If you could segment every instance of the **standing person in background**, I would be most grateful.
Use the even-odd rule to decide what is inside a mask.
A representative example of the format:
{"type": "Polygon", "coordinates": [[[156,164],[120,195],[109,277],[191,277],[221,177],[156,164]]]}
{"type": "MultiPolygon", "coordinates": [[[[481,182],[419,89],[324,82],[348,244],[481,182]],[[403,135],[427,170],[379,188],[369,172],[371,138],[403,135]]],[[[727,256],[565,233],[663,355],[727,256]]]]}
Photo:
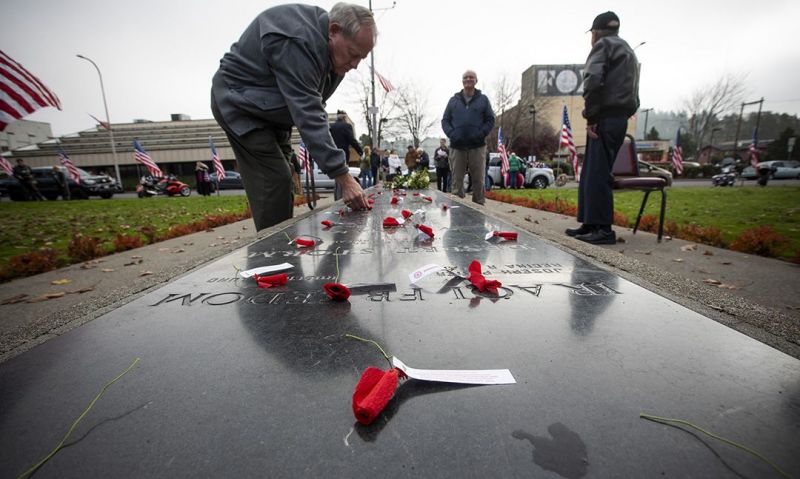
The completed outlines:
{"type": "Polygon", "coordinates": [[[203,162],[197,161],[195,170],[196,182],[196,188],[199,195],[204,196],[209,196],[211,193],[211,183],[210,176],[208,172],[208,167],[203,162]]]}
{"type": "Polygon", "coordinates": [[[349,174],[346,155],[335,144],[330,133],[325,103],[335,91],[348,71],[355,69],[374,47],[378,31],[371,11],[363,6],[337,2],[329,12],[314,6],[298,4],[285,4],[270,8],[259,14],[220,61],[220,66],[212,81],[211,108],[213,115],[228,137],[243,178],[256,229],[261,230],[293,217],[293,202],[290,159],[291,149],[291,128],[295,126],[313,158],[323,172],[336,181],[336,190],[350,207],[357,210],[368,208],[368,202],[358,181],[349,174]]]}
{"type": "Polygon", "coordinates": [[[518,174],[521,168],[521,163],[519,158],[513,151],[508,158],[509,166],[508,175],[509,173],[509,188],[514,189],[519,188],[521,185],[518,184],[518,174]]]}
{"type": "Polygon", "coordinates": [[[442,138],[440,140],[440,146],[434,151],[434,159],[436,167],[437,183],[437,187],[439,191],[446,192],[450,192],[450,184],[449,149],[446,143],[446,139],[442,138]]]}
{"type": "Polygon", "coordinates": [[[293,171],[292,176],[294,188],[294,195],[302,195],[303,193],[301,185],[300,176],[302,169],[302,167],[295,151],[292,151],[291,158],[291,164],[293,171]]]}
{"type": "Polygon", "coordinates": [[[416,151],[413,145],[408,145],[406,154],[404,159],[407,170],[407,174],[411,174],[412,172],[416,170],[418,163],[419,159],[416,151]]]}
{"type": "Polygon", "coordinates": [[[342,150],[345,154],[345,162],[349,161],[351,146],[361,158],[365,154],[355,136],[353,126],[347,122],[347,116],[346,111],[338,110],[336,122],[330,125],[330,133],[336,146],[342,150]]]}
{"type": "Polygon", "coordinates": [[[469,169],[472,185],[472,201],[481,205],[485,203],[484,189],[486,138],[494,126],[495,117],[488,97],[475,87],[478,81],[476,73],[468,69],[462,76],[462,89],[450,98],[442,118],[442,128],[450,142],[451,149],[450,166],[452,173],[452,192],[462,198],[465,197],[463,181],[466,170],[469,169]]]}
{"type": "Polygon", "coordinates": [[[639,108],[638,84],[639,80],[638,60],[628,43],[618,36],[620,21],[614,12],[609,11],[599,15],[594,19],[591,29],[591,50],[584,69],[583,92],[585,107],[583,114],[587,121],[587,147],[578,190],[578,221],[582,223],[580,227],[566,230],[566,234],[582,241],[593,244],[616,244],[616,236],[611,227],[613,220],[613,165],[626,133],[628,120],[639,108]]]}
{"type": "Polygon", "coordinates": [[[395,150],[391,150],[391,151],[388,157],[388,171],[387,179],[392,180],[396,176],[402,174],[402,167],[403,163],[397,154],[395,150]]]}
{"type": "Polygon", "coordinates": [[[371,173],[373,180],[373,184],[377,184],[379,181],[379,169],[381,165],[381,153],[380,149],[376,148],[374,152],[373,150],[370,155],[370,167],[371,173]]]}
{"type": "Polygon", "coordinates": [[[22,187],[23,191],[28,199],[39,201],[44,201],[44,198],[36,186],[36,181],[33,175],[31,168],[25,164],[23,158],[18,158],[17,162],[12,171],[14,176],[18,181],[22,187]]]}
{"type": "Polygon", "coordinates": [[[422,171],[428,171],[430,164],[430,159],[428,153],[421,148],[417,148],[416,152],[418,159],[417,170],[422,171]]]}
{"type": "Polygon", "coordinates": [[[71,198],[68,179],[59,166],[53,166],[52,175],[56,183],[61,191],[61,195],[63,200],[70,200],[71,198]]]}
{"type": "Polygon", "coordinates": [[[372,178],[370,163],[371,151],[371,147],[366,145],[363,149],[363,154],[360,161],[360,172],[359,177],[361,180],[361,184],[362,188],[366,189],[367,187],[371,186],[374,181],[372,178]]]}

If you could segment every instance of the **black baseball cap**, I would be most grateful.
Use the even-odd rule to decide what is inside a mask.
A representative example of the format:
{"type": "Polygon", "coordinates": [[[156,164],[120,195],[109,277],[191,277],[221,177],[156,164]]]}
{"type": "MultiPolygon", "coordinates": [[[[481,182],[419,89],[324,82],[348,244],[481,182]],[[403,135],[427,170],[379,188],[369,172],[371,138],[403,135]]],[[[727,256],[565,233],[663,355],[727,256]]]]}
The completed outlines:
{"type": "Polygon", "coordinates": [[[618,17],[615,13],[611,11],[607,11],[596,16],[589,31],[596,30],[606,30],[619,31],[620,21],[618,17]]]}

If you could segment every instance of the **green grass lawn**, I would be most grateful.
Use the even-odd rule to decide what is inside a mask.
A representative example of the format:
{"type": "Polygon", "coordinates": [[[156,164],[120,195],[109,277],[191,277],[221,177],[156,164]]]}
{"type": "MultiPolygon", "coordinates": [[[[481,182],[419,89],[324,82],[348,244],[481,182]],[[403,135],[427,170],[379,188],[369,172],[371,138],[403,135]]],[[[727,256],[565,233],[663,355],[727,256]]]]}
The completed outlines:
{"type": "Polygon", "coordinates": [[[65,254],[68,243],[75,234],[100,238],[106,242],[103,246],[110,251],[112,247],[111,242],[118,234],[128,235],[136,233],[140,227],[149,227],[162,234],[172,226],[186,224],[201,220],[207,215],[239,214],[246,210],[246,196],[212,196],[208,197],[192,196],[187,198],[179,197],[165,197],[78,201],[14,202],[0,201],[0,215],[2,227],[0,231],[0,266],[5,265],[10,257],[43,248],[52,248],[65,254]]]}
{"type": "MultiPolygon", "coordinates": [[[[667,200],[666,221],[672,220],[681,225],[693,223],[703,227],[715,226],[721,230],[723,239],[727,245],[745,230],[760,226],[770,226],[779,233],[791,239],[791,244],[784,253],[784,257],[792,257],[800,248],[800,187],[775,185],[771,184],[766,188],[745,187],[720,188],[706,187],[691,187],[671,188],[667,189],[667,200]]],[[[557,197],[577,205],[577,188],[557,189],[552,187],[544,190],[492,190],[533,199],[553,200],[557,197]]],[[[614,208],[634,222],[644,193],[632,191],[614,191],[614,208]]],[[[644,213],[659,216],[660,193],[651,193],[644,213]]]]}

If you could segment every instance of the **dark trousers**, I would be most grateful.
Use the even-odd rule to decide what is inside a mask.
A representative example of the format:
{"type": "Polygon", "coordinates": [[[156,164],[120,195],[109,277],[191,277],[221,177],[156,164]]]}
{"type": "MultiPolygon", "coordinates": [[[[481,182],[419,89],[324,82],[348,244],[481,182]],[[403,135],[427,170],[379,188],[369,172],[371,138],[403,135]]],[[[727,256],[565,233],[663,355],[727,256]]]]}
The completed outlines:
{"type": "Polygon", "coordinates": [[[436,167],[437,183],[437,187],[439,191],[446,192],[450,190],[450,171],[449,167],[436,167]]]}
{"type": "Polygon", "coordinates": [[[290,130],[274,128],[264,128],[252,131],[240,136],[232,132],[220,113],[212,94],[211,107],[213,115],[228,137],[239,167],[256,229],[261,230],[290,219],[293,215],[292,171],[289,160],[291,155],[290,130]]]}
{"type": "Polygon", "coordinates": [[[25,192],[27,197],[32,200],[38,201],[42,201],[45,199],[38,189],[33,181],[20,181],[21,184],[25,192]]]}
{"type": "Polygon", "coordinates": [[[613,222],[613,179],[612,168],[618,152],[623,143],[627,127],[627,118],[623,117],[601,118],[597,124],[597,139],[587,138],[587,147],[578,190],[578,221],[587,225],[608,230],[613,222]]]}

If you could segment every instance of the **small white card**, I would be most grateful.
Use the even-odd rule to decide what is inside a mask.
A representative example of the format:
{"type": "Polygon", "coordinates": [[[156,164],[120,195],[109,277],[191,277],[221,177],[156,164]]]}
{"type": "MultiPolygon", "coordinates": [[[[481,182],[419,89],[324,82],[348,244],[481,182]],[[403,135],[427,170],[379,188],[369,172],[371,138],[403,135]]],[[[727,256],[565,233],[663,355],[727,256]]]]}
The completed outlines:
{"type": "Polygon", "coordinates": [[[413,212],[413,215],[418,216],[425,216],[425,210],[421,209],[418,209],[413,212]]]}
{"type": "Polygon", "coordinates": [[[240,276],[244,278],[249,278],[256,274],[260,275],[289,269],[293,268],[293,265],[286,263],[281,264],[261,267],[255,268],[248,270],[239,272],[240,276]]]}
{"type": "Polygon", "coordinates": [[[489,231],[485,236],[485,240],[489,240],[490,239],[494,236],[494,231],[489,231]]]}
{"type": "Polygon", "coordinates": [[[409,279],[412,284],[418,281],[431,274],[435,273],[444,269],[443,267],[437,264],[428,264],[416,270],[409,274],[409,279]]]}
{"type": "Polygon", "coordinates": [[[407,375],[412,378],[420,380],[454,383],[469,384],[517,384],[511,373],[508,369],[496,370],[427,370],[410,368],[396,357],[392,357],[392,365],[403,371],[407,375]]]}

